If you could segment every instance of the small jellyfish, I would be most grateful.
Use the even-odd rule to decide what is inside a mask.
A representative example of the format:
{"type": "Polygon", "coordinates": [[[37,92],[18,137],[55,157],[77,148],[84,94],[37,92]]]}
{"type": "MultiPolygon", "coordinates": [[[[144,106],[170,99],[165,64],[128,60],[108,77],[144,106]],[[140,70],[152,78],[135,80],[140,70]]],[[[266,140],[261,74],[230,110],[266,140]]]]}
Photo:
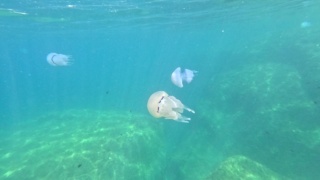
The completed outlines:
{"type": "Polygon", "coordinates": [[[69,59],[72,57],[67,55],[54,53],[49,53],[47,56],[47,60],[50,65],[55,66],[67,66],[71,64],[71,60],[69,59]]]}
{"type": "Polygon", "coordinates": [[[149,98],[147,106],[149,112],[153,117],[158,118],[162,118],[171,119],[179,122],[188,123],[192,119],[181,115],[181,112],[182,114],[184,110],[186,110],[192,113],[195,113],[195,111],[189,108],[182,104],[180,100],[177,99],[173,96],[169,96],[166,92],[162,91],[158,91],[158,92],[153,93],[149,98]]]}
{"type": "Polygon", "coordinates": [[[177,68],[176,68],[174,72],[171,75],[171,79],[173,83],[174,84],[179,87],[182,88],[183,86],[183,81],[187,81],[185,82],[190,83],[192,80],[194,76],[197,71],[186,69],[185,68],[184,72],[181,72],[181,68],[179,67],[177,68]]]}

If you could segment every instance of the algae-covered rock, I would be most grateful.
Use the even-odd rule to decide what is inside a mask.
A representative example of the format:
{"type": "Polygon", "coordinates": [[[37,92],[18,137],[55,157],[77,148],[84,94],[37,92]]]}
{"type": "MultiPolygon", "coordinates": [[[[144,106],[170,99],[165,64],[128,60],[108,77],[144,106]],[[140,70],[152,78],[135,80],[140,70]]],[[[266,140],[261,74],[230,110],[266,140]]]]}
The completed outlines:
{"type": "Polygon", "coordinates": [[[188,136],[180,143],[175,147],[175,152],[170,155],[170,159],[168,161],[166,176],[166,179],[179,179],[188,180],[201,179],[205,179],[212,170],[223,158],[223,143],[223,137],[218,136],[213,132],[206,131],[203,129],[196,129],[191,131],[190,131],[188,136]]]}
{"type": "Polygon", "coordinates": [[[243,66],[242,68],[224,73],[211,82],[205,92],[208,96],[199,103],[200,109],[199,114],[206,119],[210,119],[216,128],[222,125],[238,125],[238,129],[241,127],[255,126],[259,130],[269,125],[273,127],[279,127],[283,128],[291,126],[292,122],[304,129],[313,128],[318,122],[313,120],[319,118],[318,107],[308,94],[303,85],[301,76],[297,69],[289,65],[277,63],[262,63],[243,66]]]}
{"type": "Polygon", "coordinates": [[[208,179],[215,180],[283,180],[287,178],[282,177],[276,173],[261,164],[250,159],[244,156],[232,156],[227,159],[223,162],[220,165],[217,169],[215,169],[208,179]]]}
{"type": "Polygon", "coordinates": [[[240,67],[231,71],[225,72],[218,77],[210,84],[206,90],[207,97],[199,103],[200,109],[197,111],[203,119],[208,121],[210,129],[215,132],[216,136],[223,137],[226,154],[243,154],[251,158],[255,159],[273,169],[277,169],[279,173],[284,174],[291,178],[295,177],[302,178],[313,178],[319,176],[319,172],[316,167],[320,166],[319,147],[318,133],[319,125],[317,119],[319,119],[319,108],[311,97],[303,83],[303,78],[295,66],[285,64],[270,62],[271,63],[250,64],[240,67]],[[305,168],[310,173],[305,173],[305,168]],[[278,161],[272,161],[269,159],[275,159],[278,161]]]}
{"type": "Polygon", "coordinates": [[[162,149],[163,143],[162,138],[162,131],[158,124],[152,123],[148,116],[122,111],[69,110],[64,112],[56,112],[44,115],[33,120],[23,123],[16,127],[15,133],[0,141],[1,147],[0,166],[0,178],[23,179],[152,179],[159,176],[161,167],[162,149]]]}
{"type": "Polygon", "coordinates": [[[290,66],[277,63],[266,63],[264,64],[259,64],[247,65],[242,68],[225,73],[215,79],[208,87],[206,93],[209,97],[205,100],[213,103],[212,104],[215,108],[225,112],[240,113],[265,113],[269,112],[282,111],[292,107],[309,107],[313,105],[313,102],[308,99],[302,86],[301,85],[301,77],[297,70],[290,66]]]}

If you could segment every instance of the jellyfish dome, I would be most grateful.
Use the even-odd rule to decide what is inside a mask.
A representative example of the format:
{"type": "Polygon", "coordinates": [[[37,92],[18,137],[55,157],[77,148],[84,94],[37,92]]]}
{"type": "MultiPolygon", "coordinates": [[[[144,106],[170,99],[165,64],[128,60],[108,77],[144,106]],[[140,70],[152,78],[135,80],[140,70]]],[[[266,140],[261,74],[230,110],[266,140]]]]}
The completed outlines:
{"type": "Polygon", "coordinates": [[[55,66],[67,66],[71,64],[71,56],[62,54],[53,53],[49,53],[47,56],[47,61],[50,65],[55,66]]]}
{"type": "Polygon", "coordinates": [[[181,88],[183,87],[183,81],[187,81],[185,82],[190,83],[193,79],[193,78],[197,72],[197,71],[186,69],[182,72],[180,67],[179,67],[174,70],[174,71],[171,75],[171,81],[177,86],[181,88]]]}
{"type": "Polygon", "coordinates": [[[182,116],[183,111],[186,110],[192,113],[195,113],[195,111],[182,104],[182,102],[174,97],[175,96],[170,96],[164,91],[157,91],[150,96],[147,104],[147,108],[149,112],[153,117],[158,118],[162,118],[174,120],[180,122],[188,123],[191,119],[191,118],[186,117],[182,116]]]}

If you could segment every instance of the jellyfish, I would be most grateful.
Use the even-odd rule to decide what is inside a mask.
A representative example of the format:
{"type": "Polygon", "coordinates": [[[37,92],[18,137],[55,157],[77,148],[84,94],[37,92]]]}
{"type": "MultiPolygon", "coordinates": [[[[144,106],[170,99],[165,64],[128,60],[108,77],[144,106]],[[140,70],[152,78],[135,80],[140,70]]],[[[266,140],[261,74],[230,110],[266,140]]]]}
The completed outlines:
{"type": "Polygon", "coordinates": [[[71,60],[69,59],[72,57],[67,55],[54,53],[49,53],[47,56],[47,60],[50,65],[55,66],[67,66],[71,64],[71,60]]]}
{"type": "Polygon", "coordinates": [[[192,80],[194,76],[197,71],[186,69],[185,68],[184,72],[181,72],[181,68],[179,67],[177,68],[176,68],[174,72],[171,75],[171,79],[173,83],[174,84],[179,87],[182,88],[183,86],[183,81],[187,81],[185,82],[190,83],[192,80]]]}
{"type": "Polygon", "coordinates": [[[149,98],[147,106],[149,112],[153,117],[158,118],[162,118],[174,120],[179,122],[188,123],[192,119],[181,115],[181,112],[182,114],[184,110],[186,110],[192,113],[195,113],[195,111],[191,109],[184,105],[181,101],[177,99],[173,96],[169,96],[166,92],[162,91],[158,91],[154,93],[149,97],[149,98]]]}

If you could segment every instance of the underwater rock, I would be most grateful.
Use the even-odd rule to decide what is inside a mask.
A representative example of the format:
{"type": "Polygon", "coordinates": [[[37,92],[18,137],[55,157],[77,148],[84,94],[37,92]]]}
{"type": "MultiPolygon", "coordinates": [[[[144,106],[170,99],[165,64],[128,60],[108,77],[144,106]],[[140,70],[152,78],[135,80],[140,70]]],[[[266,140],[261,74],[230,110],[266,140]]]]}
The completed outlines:
{"type": "Polygon", "coordinates": [[[79,110],[73,110],[52,112],[39,117],[23,121],[26,123],[17,124],[13,135],[1,140],[0,144],[9,141],[8,145],[0,149],[1,154],[4,154],[6,158],[1,158],[1,170],[0,179],[6,178],[17,179],[36,179],[40,178],[51,179],[155,179],[160,176],[162,166],[162,160],[164,155],[162,149],[163,145],[161,125],[152,123],[149,116],[123,111],[101,111],[81,109],[79,110]]]}
{"type": "Polygon", "coordinates": [[[286,178],[281,176],[266,167],[261,164],[250,159],[244,156],[233,156],[228,158],[220,164],[218,168],[213,171],[213,173],[206,179],[215,180],[228,180],[249,179],[255,179],[284,180],[288,178],[286,178]]]}
{"type": "Polygon", "coordinates": [[[276,63],[266,63],[262,64],[257,64],[247,65],[240,69],[227,72],[216,78],[216,80],[209,84],[205,92],[208,95],[205,101],[211,101],[212,103],[211,110],[213,106],[225,112],[240,113],[256,113],[261,114],[284,111],[294,106],[297,107],[309,107],[311,103],[302,87],[301,81],[301,77],[297,70],[289,66],[276,63]]]}
{"type": "Polygon", "coordinates": [[[316,139],[319,129],[319,111],[317,106],[306,89],[301,74],[295,67],[287,64],[270,62],[266,63],[261,63],[257,64],[246,64],[230,71],[227,71],[217,76],[215,80],[209,83],[203,94],[208,95],[199,102],[198,116],[208,123],[208,127],[215,127],[215,133],[230,145],[223,152],[230,154],[244,154],[264,164],[273,169],[277,169],[277,173],[284,174],[291,178],[295,177],[311,179],[320,175],[319,171],[315,167],[319,165],[320,157],[315,154],[319,154],[319,140],[316,139]],[[308,156],[301,156],[298,154],[305,154],[308,156]],[[277,159],[277,161],[270,161],[270,159],[277,159]],[[301,169],[308,169],[307,173],[301,169]],[[277,162],[286,162],[281,164],[277,162]]]}

